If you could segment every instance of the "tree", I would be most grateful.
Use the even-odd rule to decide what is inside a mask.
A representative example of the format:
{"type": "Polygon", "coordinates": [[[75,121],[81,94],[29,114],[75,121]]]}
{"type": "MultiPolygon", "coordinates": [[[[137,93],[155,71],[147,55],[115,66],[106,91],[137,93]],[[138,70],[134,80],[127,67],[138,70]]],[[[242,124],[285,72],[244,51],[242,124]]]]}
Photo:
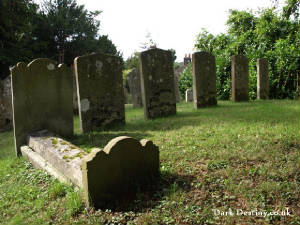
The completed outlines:
{"type": "Polygon", "coordinates": [[[145,36],[145,40],[146,38],[145,42],[141,43],[140,49],[141,48],[143,50],[154,49],[152,48],[157,48],[157,43],[154,41],[150,32],[147,32],[145,36]]]}
{"type": "Polygon", "coordinates": [[[87,11],[82,5],[77,5],[76,0],[48,0],[44,1],[41,9],[31,0],[0,0],[0,79],[9,75],[9,66],[14,65],[18,62],[23,61],[27,63],[36,58],[45,57],[58,61],[59,63],[64,62],[70,65],[76,56],[82,55],[94,52],[100,52],[118,56],[123,60],[121,54],[111,40],[106,35],[102,36],[98,35],[100,23],[95,17],[101,13],[99,11],[91,12],[87,11]]]}
{"type": "Polygon", "coordinates": [[[211,53],[213,51],[214,45],[214,35],[210,34],[206,29],[202,28],[201,32],[196,36],[196,42],[194,46],[194,48],[199,50],[209,52],[211,53]]]}
{"type": "Polygon", "coordinates": [[[300,45],[299,34],[299,2],[294,0],[287,0],[281,13],[277,13],[278,10],[275,7],[263,9],[254,14],[252,11],[245,11],[231,10],[227,22],[228,30],[228,34],[213,35],[204,30],[200,32],[195,43],[195,49],[203,51],[208,51],[214,54],[216,58],[217,90],[218,98],[225,99],[229,99],[231,90],[231,56],[235,54],[245,54],[249,59],[249,95],[251,99],[256,99],[256,80],[257,72],[256,63],[258,58],[267,58],[269,62],[270,98],[293,98],[298,96],[298,85],[300,66],[299,62],[300,54],[298,50],[300,45]]]}
{"type": "Polygon", "coordinates": [[[172,59],[174,63],[177,57],[176,54],[176,50],[174,49],[168,49],[168,51],[171,51],[172,55],[172,59]]]}
{"type": "Polygon", "coordinates": [[[0,79],[8,76],[9,72],[9,66],[13,65],[20,61],[26,61],[31,58],[32,50],[28,47],[32,40],[31,34],[34,28],[33,23],[34,19],[33,18],[36,13],[38,6],[30,0],[1,0],[0,3],[0,72],[0,79]]]}
{"type": "Polygon", "coordinates": [[[138,52],[134,52],[131,56],[126,59],[125,64],[125,69],[128,70],[135,68],[137,69],[139,66],[139,54],[138,52]]]}
{"type": "MultiPolygon", "coordinates": [[[[96,18],[100,13],[100,11],[96,11],[90,12],[85,9],[83,5],[77,5],[76,0],[50,0],[48,1],[44,1],[43,6],[43,12],[46,16],[48,25],[49,41],[57,51],[56,55],[58,58],[59,63],[65,62],[65,56],[66,52],[71,52],[74,48],[74,44],[77,47],[75,51],[78,55],[81,53],[89,42],[93,42],[97,35],[99,29],[100,23],[96,18]]],[[[68,58],[67,63],[71,63],[72,59],[68,58]]],[[[73,54],[67,53],[69,55],[73,54]]]]}

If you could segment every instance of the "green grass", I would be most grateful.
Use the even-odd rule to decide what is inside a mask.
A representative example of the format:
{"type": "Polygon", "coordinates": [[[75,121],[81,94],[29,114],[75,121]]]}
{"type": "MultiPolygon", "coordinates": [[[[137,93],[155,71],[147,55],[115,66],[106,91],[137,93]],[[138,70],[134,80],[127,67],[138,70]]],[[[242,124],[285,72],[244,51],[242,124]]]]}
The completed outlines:
{"type": "Polygon", "coordinates": [[[145,121],[142,109],[136,109],[126,105],[126,126],[80,135],[78,117],[75,118],[75,136],[70,142],[88,150],[94,147],[104,147],[112,138],[125,135],[140,139],[151,139],[160,149],[161,179],[145,188],[127,201],[120,202],[115,208],[98,210],[92,209],[85,209],[77,191],[72,187],[60,183],[40,170],[35,169],[22,158],[15,158],[14,154],[12,132],[0,133],[0,224],[229,224],[300,224],[300,209],[299,205],[300,189],[299,150],[300,107],[299,102],[287,100],[257,101],[246,103],[219,102],[217,107],[195,110],[191,103],[180,103],[177,107],[177,116],[145,121]],[[291,210],[292,216],[269,216],[264,217],[246,216],[214,216],[212,209],[224,210],[233,209],[267,211],[281,210],[287,207],[291,210]]]}

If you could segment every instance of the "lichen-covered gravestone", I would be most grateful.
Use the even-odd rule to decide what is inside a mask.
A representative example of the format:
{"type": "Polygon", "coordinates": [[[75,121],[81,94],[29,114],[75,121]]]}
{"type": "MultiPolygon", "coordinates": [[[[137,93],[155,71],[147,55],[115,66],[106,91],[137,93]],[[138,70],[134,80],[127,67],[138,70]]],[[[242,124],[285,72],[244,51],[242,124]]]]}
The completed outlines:
{"type": "Polygon", "coordinates": [[[139,71],[135,68],[131,70],[127,75],[128,87],[129,85],[130,92],[132,99],[133,107],[140,107],[144,106],[142,104],[141,85],[139,71]]]}
{"type": "Polygon", "coordinates": [[[118,137],[113,139],[102,149],[93,148],[91,153],[88,153],[84,150],[62,139],[57,137],[45,130],[29,135],[28,140],[28,145],[21,147],[22,154],[36,167],[43,169],[63,182],[71,182],[83,190],[83,196],[87,206],[102,207],[113,200],[117,200],[119,197],[126,196],[127,193],[134,191],[136,184],[140,184],[147,183],[159,176],[159,151],[157,146],[151,141],[144,139],[140,141],[126,136],[118,137]]]}
{"type": "Polygon", "coordinates": [[[186,102],[192,102],[193,100],[193,89],[189,88],[191,89],[187,89],[185,93],[185,98],[186,102]]]}
{"type": "Polygon", "coordinates": [[[140,53],[139,57],[140,59],[141,83],[142,97],[144,109],[144,114],[146,118],[153,118],[167,116],[176,114],[176,100],[174,88],[174,77],[173,60],[171,51],[166,51],[161,49],[155,48],[140,53]]]}
{"type": "Polygon", "coordinates": [[[268,61],[265,59],[261,58],[257,60],[257,98],[260,99],[268,99],[269,97],[269,86],[268,67],[268,61]]]}
{"type": "Polygon", "coordinates": [[[216,92],[216,70],[215,57],[211,54],[207,52],[197,52],[192,55],[193,71],[193,89],[194,107],[197,108],[217,105],[216,92]]]}
{"type": "Polygon", "coordinates": [[[248,87],[249,80],[248,76],[249,72],[248,60],[245,56],[241,55],[235,55],[233,56],[232,57],[232,100],[235,101],[247,101],[249,100],[248,87]]]}
{"type": "Polygon", "coordinates": [[[85,56],[77,57],[74,61],[76,78],[78,97],[79,112],[81,131],[86,132],[96,130],[100,128],[107,127],[117,124],[124,124],[125,122],[124,93],[122,75],[122,67],[120,58],[115,56],[98,53],[85,56]]]}
{"type": "Polygon", "coordinates": [[[47,59],[36,59],[27,65],[24,63],[19,63],[11,69],[11,73],[12,85],[14,133],[16,154],[20,155],[20,147],[27,143],[27,136],[32,132],[45,129],[65,137],[73,136],[73,107],[72,100],[73,96],[72,79],[72,71],[63,64],[57,66],[54,61],[47,59]]]}

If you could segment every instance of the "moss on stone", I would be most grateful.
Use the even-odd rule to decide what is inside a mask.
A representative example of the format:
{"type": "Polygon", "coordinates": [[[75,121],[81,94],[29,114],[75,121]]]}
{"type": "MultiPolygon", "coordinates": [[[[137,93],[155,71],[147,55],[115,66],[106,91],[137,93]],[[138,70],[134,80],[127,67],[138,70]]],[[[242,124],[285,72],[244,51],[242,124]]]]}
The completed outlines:
{"type": "Polygon", "coordinates": [[[54,138],[52,138],[51,141],[52,141],[52,145],[55,146],[58,144],[58,140],[54,138]]]}

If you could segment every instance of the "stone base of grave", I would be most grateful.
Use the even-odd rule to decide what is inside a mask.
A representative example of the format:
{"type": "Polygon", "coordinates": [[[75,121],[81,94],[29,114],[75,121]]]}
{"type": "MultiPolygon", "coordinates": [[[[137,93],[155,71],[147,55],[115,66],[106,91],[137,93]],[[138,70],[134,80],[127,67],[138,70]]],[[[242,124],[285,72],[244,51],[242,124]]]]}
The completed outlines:
{"type": "Polygon", "coordinates": [[[85,151],[60,138],[53,135],[47,131],[41,131],[28,136],[28,146],[21,146],[22,155],[26,158],[36,167],[45,170],[51,175],[63,182],[71,183],[82,189],[84,200],[87,206],[101,207],[111,200],[115,200],[130,191],[135,185],[144,183],[155,177],[159,176],[159,149],[151,141],[143,139],[140,142],[132,138],[124,136],[112,139],[103,149],[94,148],[90,154],[85,151]]]}

